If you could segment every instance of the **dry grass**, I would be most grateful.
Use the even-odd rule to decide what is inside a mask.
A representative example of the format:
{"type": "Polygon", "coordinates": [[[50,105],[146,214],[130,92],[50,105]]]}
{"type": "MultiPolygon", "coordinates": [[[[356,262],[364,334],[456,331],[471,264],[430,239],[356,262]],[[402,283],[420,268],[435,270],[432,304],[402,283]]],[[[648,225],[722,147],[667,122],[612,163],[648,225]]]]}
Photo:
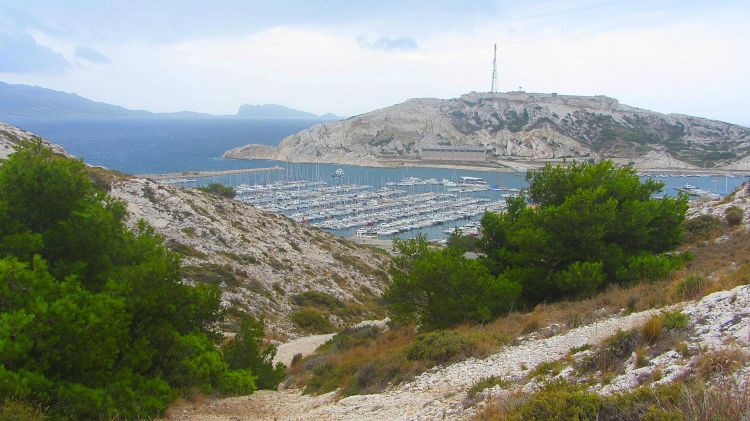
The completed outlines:
{"type": "Polygon", "coordinates": [[[600,421],[661,420],[727,421],[746,420],[750,418],[750,382],[741,383],[729,378],[723,378],[709,384],[703,378],[696,379],[681,379],[672,384],[653,387],[645,386],[635,390],[609,396],[595,396],[584,394],[573,395],[575,386],[562,386],[563,390],[568,390],[569,399],[564,401],[544,390],[531,394],[518,391],[506,397],[493,399],[472,419],[476,421],[495,421],[524,420],[523,408],[532,408],[536,419],[571,419],[565,409],[569,404],[588,403],[598,407],[594,418],[600,421]]]}
{"type": "Polygon", "coordinates": [[[726,347],[720,349],[714,350],[701,355],[693,365],[695,372],[703,378],[707,379],[717,375],[725,376],[746,365],[750,358],[747,352],[737,347],[726,347]]]}
{"type": "Polygon", "coordinates": [[[682,411],[686,419],[701,421],[729,421],[750,419],[750,382],[740,384],[730,379],[722,379],[710,386],[700,383],[695,384],[692,388],[685,387],[683,391],[682,411]]]}
{"type": "Polygon", "coordinates": [[[653,316],[642,326],[641,330],[641,334],[645,341],[650,345],[654,345],[660,336],[662,332],[663,328],[662,317],[658,316],[653,316]]]}

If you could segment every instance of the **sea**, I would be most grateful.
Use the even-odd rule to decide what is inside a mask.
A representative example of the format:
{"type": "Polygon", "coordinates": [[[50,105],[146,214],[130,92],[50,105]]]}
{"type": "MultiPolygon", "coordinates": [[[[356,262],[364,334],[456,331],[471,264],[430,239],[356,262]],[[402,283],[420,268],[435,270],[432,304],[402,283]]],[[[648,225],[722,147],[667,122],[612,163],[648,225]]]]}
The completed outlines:
{"type": "MultiPolygon", "coordinates": [[[[526,187],[525,174],[516,172],[473,171],[444,168],[407,167],[391,168],[379,168],[332,164],[294,164],[269,160],[228,160],[221,157],[226,150],[250,143],[269,145],[276,145],[285,137],[324,121],[307,119],[246,119],[234,117],[178,118],[138,117],[98,118],[41,118],[20,117],[2,119],[10,124],[28,130],[64,147],[68,152],[90,163],[131,174],[146,174],[255,168],[282,166],[282,171],[241,174],[196,179],[188,188],[217,182],[233,186],[244,184],[262,184],[287,180],[308,180],[369,185],[378,188],[409,177],[457,180],[461,176],[481,177],[491,186],[513,189],[526,187]],[[338,169],[343,169],[344,177],[334,180],[331,176],[338,169]]],[[[665,186],[662,194],[673,196],[679,193],[676,189],[687,184],[721,195],[730,192],[748,178],[742,177],[670,175],[657,177],[665,186]]],[[[432,239],[447,237],[444,226],[437,226],[395,235],[410,237],[421,232],[432,239]]],[[[484,191],[472,195],[499,200],[501,191],[484,191]]],[[[437,186],[409,186],[411,194],[442,188],[437,186]]],[[[331,231],[345,237],[353,235],[355,230],[331,231]]],[[[653,176],[643,175],[643,179],[653,176]]]]}

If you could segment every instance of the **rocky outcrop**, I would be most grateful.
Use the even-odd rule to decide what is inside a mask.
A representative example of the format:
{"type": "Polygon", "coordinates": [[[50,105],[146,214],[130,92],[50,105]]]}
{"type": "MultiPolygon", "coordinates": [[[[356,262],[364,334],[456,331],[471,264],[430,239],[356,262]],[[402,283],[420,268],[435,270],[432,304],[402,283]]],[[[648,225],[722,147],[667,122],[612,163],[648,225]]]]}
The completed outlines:
{"type": "Polygon", "coordinates": [[[243,156],[251,156],[255,159],[275,159],[277,150],[275,146],[264,145],[250,144],[244,146],[232,149],[224,153],[224,158],[231,159],[242,159],[243,156]]]}
{"type": "MultiPolygon", "coordinates": [[[[419,160],[421,148],[431,146],[483,146],[488,152],[488,159],[496,161],[519,160],[536,161],[567,158],[616,158],[648,168],[669,169],[684,169],[731,165],[750,154],[750,129],[717,121],[677,114],[666,115],[621,104],[615,99],[603,96],[588,97],[516,92],[512,93],[472,93],[453,99],[412,99],[402,103],[341,121],[317,125],[284,139],[275,152],[274,159],[295,162],[325,162],[383,166],[399,160],[419,160]]],[[[226,157],[251,159],[268,157],[267,150],[240,149],[227,152],[226,157]]]]}
{"type": "MultiPolygon", "coordinates": [[[[40,139],[32,133],[4,123],[0,123],[0,160],[5,159],[12,153],[14,152],[19,142],[31,140],[36,138],[40,139]]],[[[51,144],[47,141],[42,139],[44,144],[56,153],[69,156],[60,145],[51,144]]]]}
{"type": "Polygon", "coordinates": [[[723,220],[725,217],[727,209],[731,207],[739,207],[743,212],[743,223],[750,228],[750,182],[745,182],[732,193],[725,198],[713,200],[707,199],[697,199],[691,202],[691,205],[686,215],[689,219],[701,215],[711,215],[719,218],[723,220]]]}

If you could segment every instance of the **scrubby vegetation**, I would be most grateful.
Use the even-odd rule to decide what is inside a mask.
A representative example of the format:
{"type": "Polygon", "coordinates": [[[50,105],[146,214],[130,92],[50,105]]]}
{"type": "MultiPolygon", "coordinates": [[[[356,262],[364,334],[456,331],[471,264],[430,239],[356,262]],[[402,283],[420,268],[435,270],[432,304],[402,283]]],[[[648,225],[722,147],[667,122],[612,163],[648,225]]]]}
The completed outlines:
{"type": "Polygon", "coordinates": [[[236,194],[235,190],[231,187],[218,183],[211,183],[204,187],[200,187],[197,189],[207,193],[226,198],[234,198],[236,194]]]}
{"type": "Polygon", "coordinates": [[[477,421],[549,420],[648,421],[716,420],[727,421],[746,419],[750,414],[750,386],[739,384],[728,379],[717,378],[708,383],[708,378],[700,376],[692,379],[684,378],[669,384],[640,387],[634,390],[607,396],[602,396],[587,390],[586,385],[563,382],[551,382],[533,394],[516,394],[507,399],[493,401],[473,419],[477,421]]]}
{"type": "Polygon", "coordinates": [[[319,334],[332,332],[334,328],[329,319],[320,311],[314,308],[304,308],[291,313],[291,319],[299,329],[307,333],[312,333],[319,334]]]}
{"type": "Polygon", "coordinates": [[[263,332],[256,324],[253,331],[244,330],[225,355],[217,347],[222,336],[215,328],[224,315],[220,307],[220,291],[213,285],[198,283],[194,288],[182,283],[179,256],[168,250],[153,229],[141,221],[133,231],[125,227],[125,205],[94,187],[82,162],[55,155],[39,142],[27,143],[0,165],[0,401],[4,412],[10,407],[23,408],[32,420],[41,408],[51,419],[88,419],[149,418],[160,415],[177,395],[195,393],[250,393],[267,380],[259,365],[236,361],[232,349],[256,349],[263,332]]]}
{"type": "Polygon", "coordinates": [[[725,219],[727,223],[730,227],[738,225],[741,223],[744,215],[742,209],[736,206],[730,206],[725,212],[725,219]]]}
{"type": "Polygon", "coordinates": [[[684,241],[687,243],[693,243],[697,241],[709,239],[719,231],[721,227],[721,220],[715,216],[709,215],[701,215],[696,217],[686,220],[684,224],[684,241]]]}

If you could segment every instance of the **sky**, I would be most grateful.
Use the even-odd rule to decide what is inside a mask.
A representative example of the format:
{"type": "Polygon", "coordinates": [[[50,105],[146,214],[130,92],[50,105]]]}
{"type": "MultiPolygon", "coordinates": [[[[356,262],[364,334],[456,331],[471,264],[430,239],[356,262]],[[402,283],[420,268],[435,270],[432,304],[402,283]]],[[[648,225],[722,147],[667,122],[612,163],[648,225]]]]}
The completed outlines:
{"type": "Polygon", "coordinates": [[[453,98],[472,91],[489,91],[491,82],[493,44],[498,43],[499,89],[586,95],[603,94],[619,99],[622,103],[666,113],[683,113],[738,123],[750,124],[750,1],[639,0],[473,1],[454,0],[204,1],[72,1],[0,0],[0,81],[33,85],[74,93],[98,101],[157,112],[190,111],[233,115],[241,104],[277,103],[319,114],[355,115],[417,97],[453,98]]]}

